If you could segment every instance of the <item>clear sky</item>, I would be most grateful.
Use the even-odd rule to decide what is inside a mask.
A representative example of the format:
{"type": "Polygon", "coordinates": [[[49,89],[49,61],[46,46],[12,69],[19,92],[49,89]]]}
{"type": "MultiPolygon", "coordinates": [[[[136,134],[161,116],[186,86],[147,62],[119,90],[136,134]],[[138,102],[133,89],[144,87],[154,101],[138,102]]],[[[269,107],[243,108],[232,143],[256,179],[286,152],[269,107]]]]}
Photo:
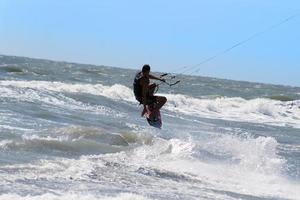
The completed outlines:
{"type": "MultiPolygon", "coordinates": [[[[173,72],[177,69],[186,66],[190,66],[200,63],[205,59],[279,22],[292,15],[300,12],[300,0],[294,0],[150,0],[146,1],[140,0],[0,0],[0,54],[41,58],[138,69],[145,63],[151,64],[153,71],[162,71],[173,72]]],[[[187,73],[223,78],[300,86],[300,15],[291,20],[255,38],[225,54],[207,63],[200,66],[198,72],[192,71],[187,73]]]]}

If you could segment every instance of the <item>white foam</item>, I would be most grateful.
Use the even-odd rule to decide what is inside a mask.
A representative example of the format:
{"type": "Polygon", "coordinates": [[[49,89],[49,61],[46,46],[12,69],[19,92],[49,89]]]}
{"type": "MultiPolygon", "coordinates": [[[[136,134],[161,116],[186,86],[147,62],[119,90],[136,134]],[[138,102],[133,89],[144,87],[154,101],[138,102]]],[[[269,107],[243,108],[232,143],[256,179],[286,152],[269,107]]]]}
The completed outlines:
{"type": "Polygon", "coordinates": [[[133,94],[131,89],[125,86],[118,84],[117,84],[110,86],[105,86],[101,84],[75,84],[59,82],[39,81],[0,81],[0,85],[3,86],[11,86],[21,88],[29,88],[36,89],[44,91],[67,92],[72,93],[84,93],[103,96],[114,99],[120,99],[124,100],[125,99],[128,101],[134,101],[134,99],[133,94]]]}
{"type": "MultiPolygon", "coordinates": [[[[141,146],[129,151],[110,154],[82,156],[77,159],[62,158],[54,160],[41,160],[30,163],[2,166],[0,171],[10,173],[0,173],[0,179],[3,180],[2,184],[9,183],[15,183],[21,180],[46,180],[50,182],[72,182],[72,187],[69,191],[82,191],[93,192],[85,194],[91,199],[136,199],[145,199],[144,196],[128,194],[128,195],[119,194],[112,197],[98,196],[92,191],[98,191],[102,187],[126,187],[126,191],[134,192],[136,190],[141,194],[150,194],[154,191],[167,196],[175,192],[184,196],[194,195],[202,197],[209,196],[213,199],[231,199],[229,194],[246,195],[269,198],[299,199],[300,184],[289,181],[280,175],[280,168],[283,164],[282,159],[276,153],[277,143],[275,139],[266,137],[252,138],[240,138],[236,136],[224,136],[218,140],[214,139],[205,146],[199,146],[215,154],[230,155],[233,159],[228,162],[212,162],[193,157],[193,153],[197,151],[198,145],[190,139],[186,141],[177,139],[166,140],[159,138],[153,138],[151,143],[141,146]],[[90,183],[96,186],[80,185],[90,183]],[[149,181],[144,185],[143,180],[149,181]],[[142,171],[141,175],[137,171],[142,171]]],[[[54,191],[58,195],[48,196],[41,199],[82,199],[79,193],[58,193],[62,191],[54,191]]],[[[2,200],[8,197],[19,199],[28,198],[12,194],[1,195],[2,200]]],[[[15,185],[14,190],[21,190],[23,186],[15,185]]],[[[27,196],[33,199],[44,196],[27,196]]]]}
{"type": "Polygon", "coordinates": [[[202,147],[214,154],[221,151],[223,157],[229,154],[233,159],[228,162],[215,162],[203,161],[191,157],[196,146],[192,141],[186,142],[174,139],[167,141],[159,140],[150,146],[143,146],[135,150],[135,152],[128,162],[140,166],[158,169],[189,177],[193,179],[197,179],[203,183],[202,187],[208,187],[221,191],[226,191],[239,194],[270,197],[298,199],[300,194],[300,184],[291,182],[282,177],[281,173],[285,160],[278,156],[276,149],[278,145],[277,141],[273,138],[268,137],[248,138],[241,138],[233,136],[225,136],[218,140],[213,139],[211,144],[202,147]]]}
{"type": "Polygon", "coordinates": [[[19,101],[36,102],[41,102],[45,105],[55,105],[55,107],[61,107],[65,109],[86,111],[91,112],[98,114],[111,115],[118,117],[126,116],[126,114],[118,111],[113,110],[107,107],[100,105],[89,105],[65,96],[62,94],[52,94],[48,91],[61,92],[67,91],[70,92],[79,92],[84,88],[84,84],[79,87],[73,87],[69,86],[73,84],[65,84],[56,82],[38,81],[0,81],[0,86],[6,86],[4,87],[0,87],[1,97],[11,98],[19,101]],[[10,87],[18,87],[15,89],[10,87]],[[20,87],[24,90],[19,90],[20,87]],[[67,89],[70,87],[72,89],[67,89]]]}
{"type": "Polygon", "coordinates": [[[4,194],[0,195],[0,200],[150,200],[150,199],[140,195],[129,193],[123,193],[112,196],[97,196],[92,194],[86,193],[67,192],[66,193],[58,195],[52,194],[53,193],[48,193],[41,195],[35,195],[37,196],[30,195],[22,196],[15,194],[4,194]]]}
{"type": "Polygon", "coordinates": [[[4,125],[0,125],[0,128],[11,130],[27,131],[31,131],[34,129],[22,128],[14,126],[4,125]]]}
{"type": "Polygon", "coordinates": [[[52,181],[64,179],[68,180],[71,176],[75,180],[80,180],[84,178],[86,174],[92,172],[93,167],[102,167],[104,166],[101,161],[97,162],[93,162],[92,157],[82,156],[79,160],[75,159],[66,159],[44,160],[38,160],[33,163],[29,163],[10,165],[1,166],[1,170],[6,171],[6,170],[14,172],[13,173],[0,173],[0,177],[3,182],[0,182],[0,185],[6,182],[15,182],[20,179],[35,180],[40,178],[45,180],[52,181]]]}
{"type": "Polygon", "coordinates": [[[8,140],[4,139],[6,140],[1,140],[0,143],[0,149],[6,149],[9,145],[13,144],[13,141],[12,140],[8,140]]]}
{"type": "Polygon", "coordinates": [[[282,102],[274,100],[258,98],[259,99],[246,100],[242,98],[228,98],[206,99],[200,99],[187,96],[183,95],[168,95],[167,93],[168,102],[166,105],[166,109],[179,112],[190,115],[202,117],[213,118],[217,118],[221,119],[245,122],[264,123],[279,126],[286,126],[286,125],[295,127],[300,128],[300,101],[286,102],[282,102]]]}
{"type": "MultiPolygon", "coordinates": [[[[189,115],[208,118],[230,120],[244,122],[263,123],[278,126],[290,126],[300,128],[300,101],[284,102],[268,99],[259,98],[250,100],[237,97],[231,98],[201,99],[179,94],[158,94],[168,97],[168,102],[163,108],[173,112],[178,112],[189,115]]],[[[87,93],[95,95],[99,95],[116,100],[126,101],[131,103],[136,102],[132,91],[133,90],[125,86],[118,84],[107,86],[100,84],[75,84],[58,82],[38,81],[0,81],[0,87],[2,95],[10,97],[14,97],[18,96],[23,99],[25,98],[33,99],[31,98],[39,99],[40,97],[36,91],[28,90],[28,88],[44,91],[66,92],[73,93],[87,93]],[[7,86],[10,86],[27,89],[24,96],[21,92],[13,91],[7,86]]],[[[82,105],[81,103],[69,98],[64,97],[65,99],[61,100],[50,96],[42,100],[49,103],[54,103],[58,105],[68,106],[68,104],[77,105],[75,106],[79,109],[83,107],[89,110],[95,110],[94,106],[90,109],[88,105],[82,105]]],[[[104,110],[108,108],[100,108],[99,110],[104,110]]]]}
{"type": "Polygon", "coordinates": [[[202,145],[204,150],[205,149],[213,154],[217,154],[225,156],[230,156],[233,162],[236,162],[239,169],[240,170],[256,172],[264,174],[280,174],[281,171],[285,163],[284,159],[277,155],[277,149],[278,143],[274,138],[268,137],[263,137],[253,138],[249,137],[243,138],[235,136],[229,135],[224,135],[202,145]]]}

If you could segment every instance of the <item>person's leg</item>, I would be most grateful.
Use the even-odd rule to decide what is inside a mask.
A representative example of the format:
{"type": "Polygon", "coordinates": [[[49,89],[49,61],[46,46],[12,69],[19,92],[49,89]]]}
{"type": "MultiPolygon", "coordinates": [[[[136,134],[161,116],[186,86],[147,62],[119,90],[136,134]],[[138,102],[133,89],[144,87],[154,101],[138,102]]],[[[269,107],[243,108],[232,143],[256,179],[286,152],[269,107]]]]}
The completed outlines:
{"type": "Polygon", "coordinates": [[[149,100],[152,102],[149,102],[149,104],[151,112],[150,117],[151,119],[156,116],[157,116],[157,113],[166,102],[167,100],[167,98],[163,96],[152,96],[148,98],[150,99],[149,100]],[[156,105],[153,109],[153,107],[151,107],[151,104],[152,106],[155,101],[156,105]]]}
{"type": "Polygon", "coordinates": [[[157,85],[154,83],[152,83],[148,85],[148,96],[153,96],[157,85]]]}
{"type": "Polygon", "coordinates": [[[163,96],[156,96],[156,100],[157,104],[156,106],[156,110],[160,110],[167,101],[167,98],[163,96]]]}

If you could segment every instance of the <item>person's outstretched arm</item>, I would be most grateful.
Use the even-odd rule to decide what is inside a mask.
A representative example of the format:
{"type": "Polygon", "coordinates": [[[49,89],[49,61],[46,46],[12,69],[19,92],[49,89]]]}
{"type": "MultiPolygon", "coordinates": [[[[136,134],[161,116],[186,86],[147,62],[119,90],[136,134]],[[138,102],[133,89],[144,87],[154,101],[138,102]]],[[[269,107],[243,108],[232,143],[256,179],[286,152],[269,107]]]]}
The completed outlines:
{"type": "Polygon", "coordinates": [[[149,74],[149,78],[152,79],[153,79],[165,82],[165,79],[157,77],[153,75],[149,74]]]}

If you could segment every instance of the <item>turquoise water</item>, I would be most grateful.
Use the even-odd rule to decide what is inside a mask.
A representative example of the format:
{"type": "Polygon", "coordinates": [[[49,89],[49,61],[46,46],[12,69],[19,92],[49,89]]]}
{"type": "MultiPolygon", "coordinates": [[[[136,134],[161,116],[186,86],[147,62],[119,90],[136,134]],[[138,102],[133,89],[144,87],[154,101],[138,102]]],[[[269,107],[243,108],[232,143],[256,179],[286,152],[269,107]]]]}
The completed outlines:
{"type": "Polygon", "coordinates": [[[229,199],[300,199],[300,88],[283,86],[225,80],[203,77],[177,75],[181,83],[171,88],[162,84],[157,94],[166,96],[169,100],[162,110],[163,126],[161,130],[149,127],[145,119],[140,116],[141,108],[135,100],[132,91],[132,82],[136,71],[109,67],[50,61],[8,56],[0,56],[0,117],[0,199],[229,199]]]}

